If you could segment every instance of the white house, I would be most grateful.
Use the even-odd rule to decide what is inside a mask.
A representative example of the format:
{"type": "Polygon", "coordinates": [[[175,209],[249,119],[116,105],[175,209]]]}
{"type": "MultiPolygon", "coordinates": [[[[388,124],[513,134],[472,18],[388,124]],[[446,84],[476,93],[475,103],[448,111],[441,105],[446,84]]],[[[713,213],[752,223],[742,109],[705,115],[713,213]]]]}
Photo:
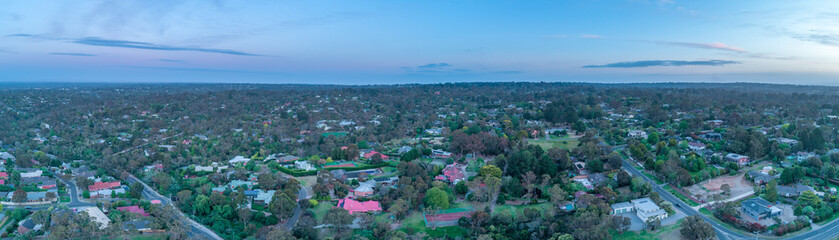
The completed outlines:
{"type": "Polygon", "coordinates": [[[726,155],[724,159],[725,161],[732,162],[736,163],[740,165],[746,165],[748,164],[750,160],[748,156],[745,156],[733,153],[730,153],[726,155]]]}
{"type": "Polygon", "coordinates": [[[194,171],[199,172],[210,172],[214,171],[213,166],[204,166],[196,165],[194,171]]]}
{"type": "Polygon", "coordinates": [[[306,161],[296,161],[294,164],[297,169],[301,169],[307,171],[316,170],[316,168],[314,167],[306,161]]]}
{"type": "Polygon", "coordinates": [[[639,199],[631,200],[631,203],[636,211],[636,215],[644,222],[649,222],[647,221],[657,219],[661,220],[667,217],[668,215],[666,211],[662,209],[657,205],[649,198],[641,198],[639,199]]]}
{"type": "Polygon", "coordinates": [[[111,220],[97,207],[89,207],[83,210],[86,212],[91,219],[91,221],[95,222],[99,224],[99,229],[103,229],[107,228],[111,220]]]}
{"type": "Polygon", "coordinates": [[[634,211],[634,207],[633,206],[630,202],[619,202],[621,203],[616,203],[611,205],[612,211],[611,215],[614,215],[622,213],[626,213],[634,211]]]}
{"type": "Polygon", "coordinates": [[[627,136],[630,138],[639,138],[646,139],[647,137],[647,133],[643,131],[639,130],[633,130],[629,132],[627,136]]]}
{"type": "Polygon", "coordinates": [[[33,171],[21,172],[20,175],[21,178],[27,178],[38,177],[42,176],[43,172],[42,170],[35,170],[33,171]]]}
{"type": "Polygon", "coordinates": [[[706,149],[706,145],[702,143],[694,142],[689,142],[688,145],[689,145],[689,149],[693,151],[698,151],[706,149]]]}
{"type": "Polygon", "coordinates": [[[243,163],[245,164],[251,160],[252,159],[247,158],[243,156],[235,156],[233,159],[229,160],[229,163],[232,164],[239,163],[243,163]]]}

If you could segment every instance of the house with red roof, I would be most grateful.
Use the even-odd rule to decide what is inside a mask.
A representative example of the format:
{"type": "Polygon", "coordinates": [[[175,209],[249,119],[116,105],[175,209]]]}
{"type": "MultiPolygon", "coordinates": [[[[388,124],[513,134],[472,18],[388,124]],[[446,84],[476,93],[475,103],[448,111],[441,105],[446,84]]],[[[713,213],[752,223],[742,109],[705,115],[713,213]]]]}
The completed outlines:
{"type": "Polygon", "coordinates": [[[456,164],[452,163],[454,164],[447,165],[442,171],[444,179],[452,183],[452,184],[456,184],[458,182],[466,179],[466,178],[461,167],[456,164]]]}
{"type": "Polygon", "coordinates": [[[0,179],[8,179],[9,177],[8,173],[6,172],[0,172],[0,179]]]}
{"type": "Polygon", "coordinates": [[[349,198],[339,199],[337,207],[340,207],[346,210],[351,214],[358,212],[378,212],[382,211],[381,204],[377,201],[372,201],[360,202],[349,198]]]}
{"type": "Polygon", "coordinates": [[[115,208],[119,211],[127,211],[133,213],[138,214],[142,216],[148,217],[150,215],[144,211],[144,209],[136,205],[133,206],[121,207],[119,207],[115,208]]]}
{"type": "Polygon", "coordinates": [[[388,160],[389,157],[388,156],[383,154],[376,151],[370,151],[368,152],[363,154],[363,157],[368,159],[372,159],[376,154],[380,154],[382,160],[388,160]]]}
{"type": "Polygon", "coordinates": [[[111,182],[97,182],[92,185],[88,186],[89,191],[92,192],[107,189],[111,189],[119,187],[121,185],[120,181],[113,181],[111,182]]]}

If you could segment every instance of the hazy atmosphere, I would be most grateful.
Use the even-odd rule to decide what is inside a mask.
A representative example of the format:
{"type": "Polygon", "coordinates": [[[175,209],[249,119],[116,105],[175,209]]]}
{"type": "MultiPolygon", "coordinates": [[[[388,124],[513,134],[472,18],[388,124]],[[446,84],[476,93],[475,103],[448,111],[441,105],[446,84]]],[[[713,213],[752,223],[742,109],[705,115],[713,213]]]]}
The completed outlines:
{"type": "Polygon", "coordinates": [[[839,85],[839,6],[829,1],[689,1],[668,0],[592,1],[410,1],[218,1],[4,1],[0,11],[0,82],[187,82],[369,84],[461,82],[468,81],[627,82],[752,82],[831,85],[839,85]]]}

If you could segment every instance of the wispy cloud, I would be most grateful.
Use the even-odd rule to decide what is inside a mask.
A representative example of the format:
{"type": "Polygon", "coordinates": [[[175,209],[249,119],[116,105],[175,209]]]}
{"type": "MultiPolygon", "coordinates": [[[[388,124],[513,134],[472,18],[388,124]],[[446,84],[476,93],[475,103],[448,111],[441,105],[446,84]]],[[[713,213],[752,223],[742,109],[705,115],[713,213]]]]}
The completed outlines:
{"type": "Polygon", "coordinates": [[[667,66],[723,66],[729,64],[737,64],[742,63],[738,61],[720,60],[692,61],[670,60],[647,60],[645,61],[641,61],[623,62],[613,63],[601,65],[591,65],[583,66],[583,68],[639,68],[644,67],[667,66]]]}
{"type": "Polygon", "coordinates": [[[657,41],[656,43],[672,45],[688,47],[694,48],[709,49],[737,52],[743,53],[748,51],[741,48],[728,45],[724,43],[719,42],[711,43],[703,43],[681,42],[657,41]]]}
{"type": "Polygon", "coordinates": [[[597,39],[602,38],[602,36],[593,34],[582,34],[581,37],[584,38],[597,39]]]}
{"type": "Polygon", "coordinates": [[[823,45],[836,47],[839,46],[839,34],[828,33],[820,32],[805,34],[800,34],[794,35],[795,38],[804,41],[814,42],[823,45]]]}
{"type": "Polygon", "coordinates": [[[157,61],[167,62],[178,63],[183,63],[186,62],[182,60],[168,59],[154,59],[157,61]]]}
{"type": "Polygon", "coordinates": [[[417,66],[418,69],[439,69],[449,67],[453,65],[446,63],[431,63],[425,65],[417,66]]]}
{"type": "Polygon", "coordinates": [[[264,55],[254,54],[235,50],[221,49],[206,48],[191,46],[174,46],[158,44],[146,42],[119,40],[107,39],[95,37],[73,38],[52,38],[38,35],[24,34],[12,34],[5,37],[23,37],[41,40],[47,40],[64,41],[79,44],[93,46],[125,48],[165,51],[186,51],[212,53],[246,56],[266,56],[264,55]]]}
{"type": "Polygon", "coordinates": [[[67,53],[59,52],[55,52],[53,53],[48,53],[51,55],[55,55],[72,56],[98,56],[93,54],[79,53],[67,53]]]}
{"type": "Polygon", "coordinates": [[[213,53],[248,56],[262,56],[260,55],[254,54],[232,50],[222,49],[215,49],[195,47],[175,46],[163,45],[144,42],[117,40],[104,39],[93,37],[87,37],[85,38],[80,38],[72,41],[72,42],[85,45],[111,47],[128,48],[152,50],[171,51],[188,51],[213,53]]]}

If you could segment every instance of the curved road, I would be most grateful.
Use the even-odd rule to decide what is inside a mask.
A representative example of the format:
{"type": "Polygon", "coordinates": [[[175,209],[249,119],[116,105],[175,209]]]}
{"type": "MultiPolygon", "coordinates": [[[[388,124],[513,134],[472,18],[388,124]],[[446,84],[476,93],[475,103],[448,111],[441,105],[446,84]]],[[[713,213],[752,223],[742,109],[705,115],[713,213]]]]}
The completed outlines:
{"type": "MultiPolygon", "coordinates": [[[[212,231],[203,225],[193,220],[178,210],[177,212],[180,217],[181,222],[189,226],[190,230],[187,234],[190,239],[223,239],[212,231]]],[[[134,176],[130,175],[126,180],[130,184],[137,182],[141,183],[145,187],[142,193],[143,197],[149,200],[159,200],[164,205],[173,205],[170,199],[161,195],[158,193],[145,183],[134,176]]],[[[173,206],[176,210],[177,210],[177,207],[173,206]]]]}
{"type": "MultiPolygon", "coordinates": [[[[679,207],[673,206],[689,216],[697,215],[712,225],[717,235],[717,238],[721,240],[736,239],[755,239],[756,235],[744,235],[736,231],[729,229],[710,219],[705,215],[700,213],[664,189],[631,165],[625,158],[623,161],[623,168],[628,171],[634,176],[639,176],[652,185],[654,189],[664,200],[681,205],[679,207]]],[[[834,239],[839,237],[839,218],[818,228],[805,233],[786,238],[794,240],[817,240],[834,239]]]]}

